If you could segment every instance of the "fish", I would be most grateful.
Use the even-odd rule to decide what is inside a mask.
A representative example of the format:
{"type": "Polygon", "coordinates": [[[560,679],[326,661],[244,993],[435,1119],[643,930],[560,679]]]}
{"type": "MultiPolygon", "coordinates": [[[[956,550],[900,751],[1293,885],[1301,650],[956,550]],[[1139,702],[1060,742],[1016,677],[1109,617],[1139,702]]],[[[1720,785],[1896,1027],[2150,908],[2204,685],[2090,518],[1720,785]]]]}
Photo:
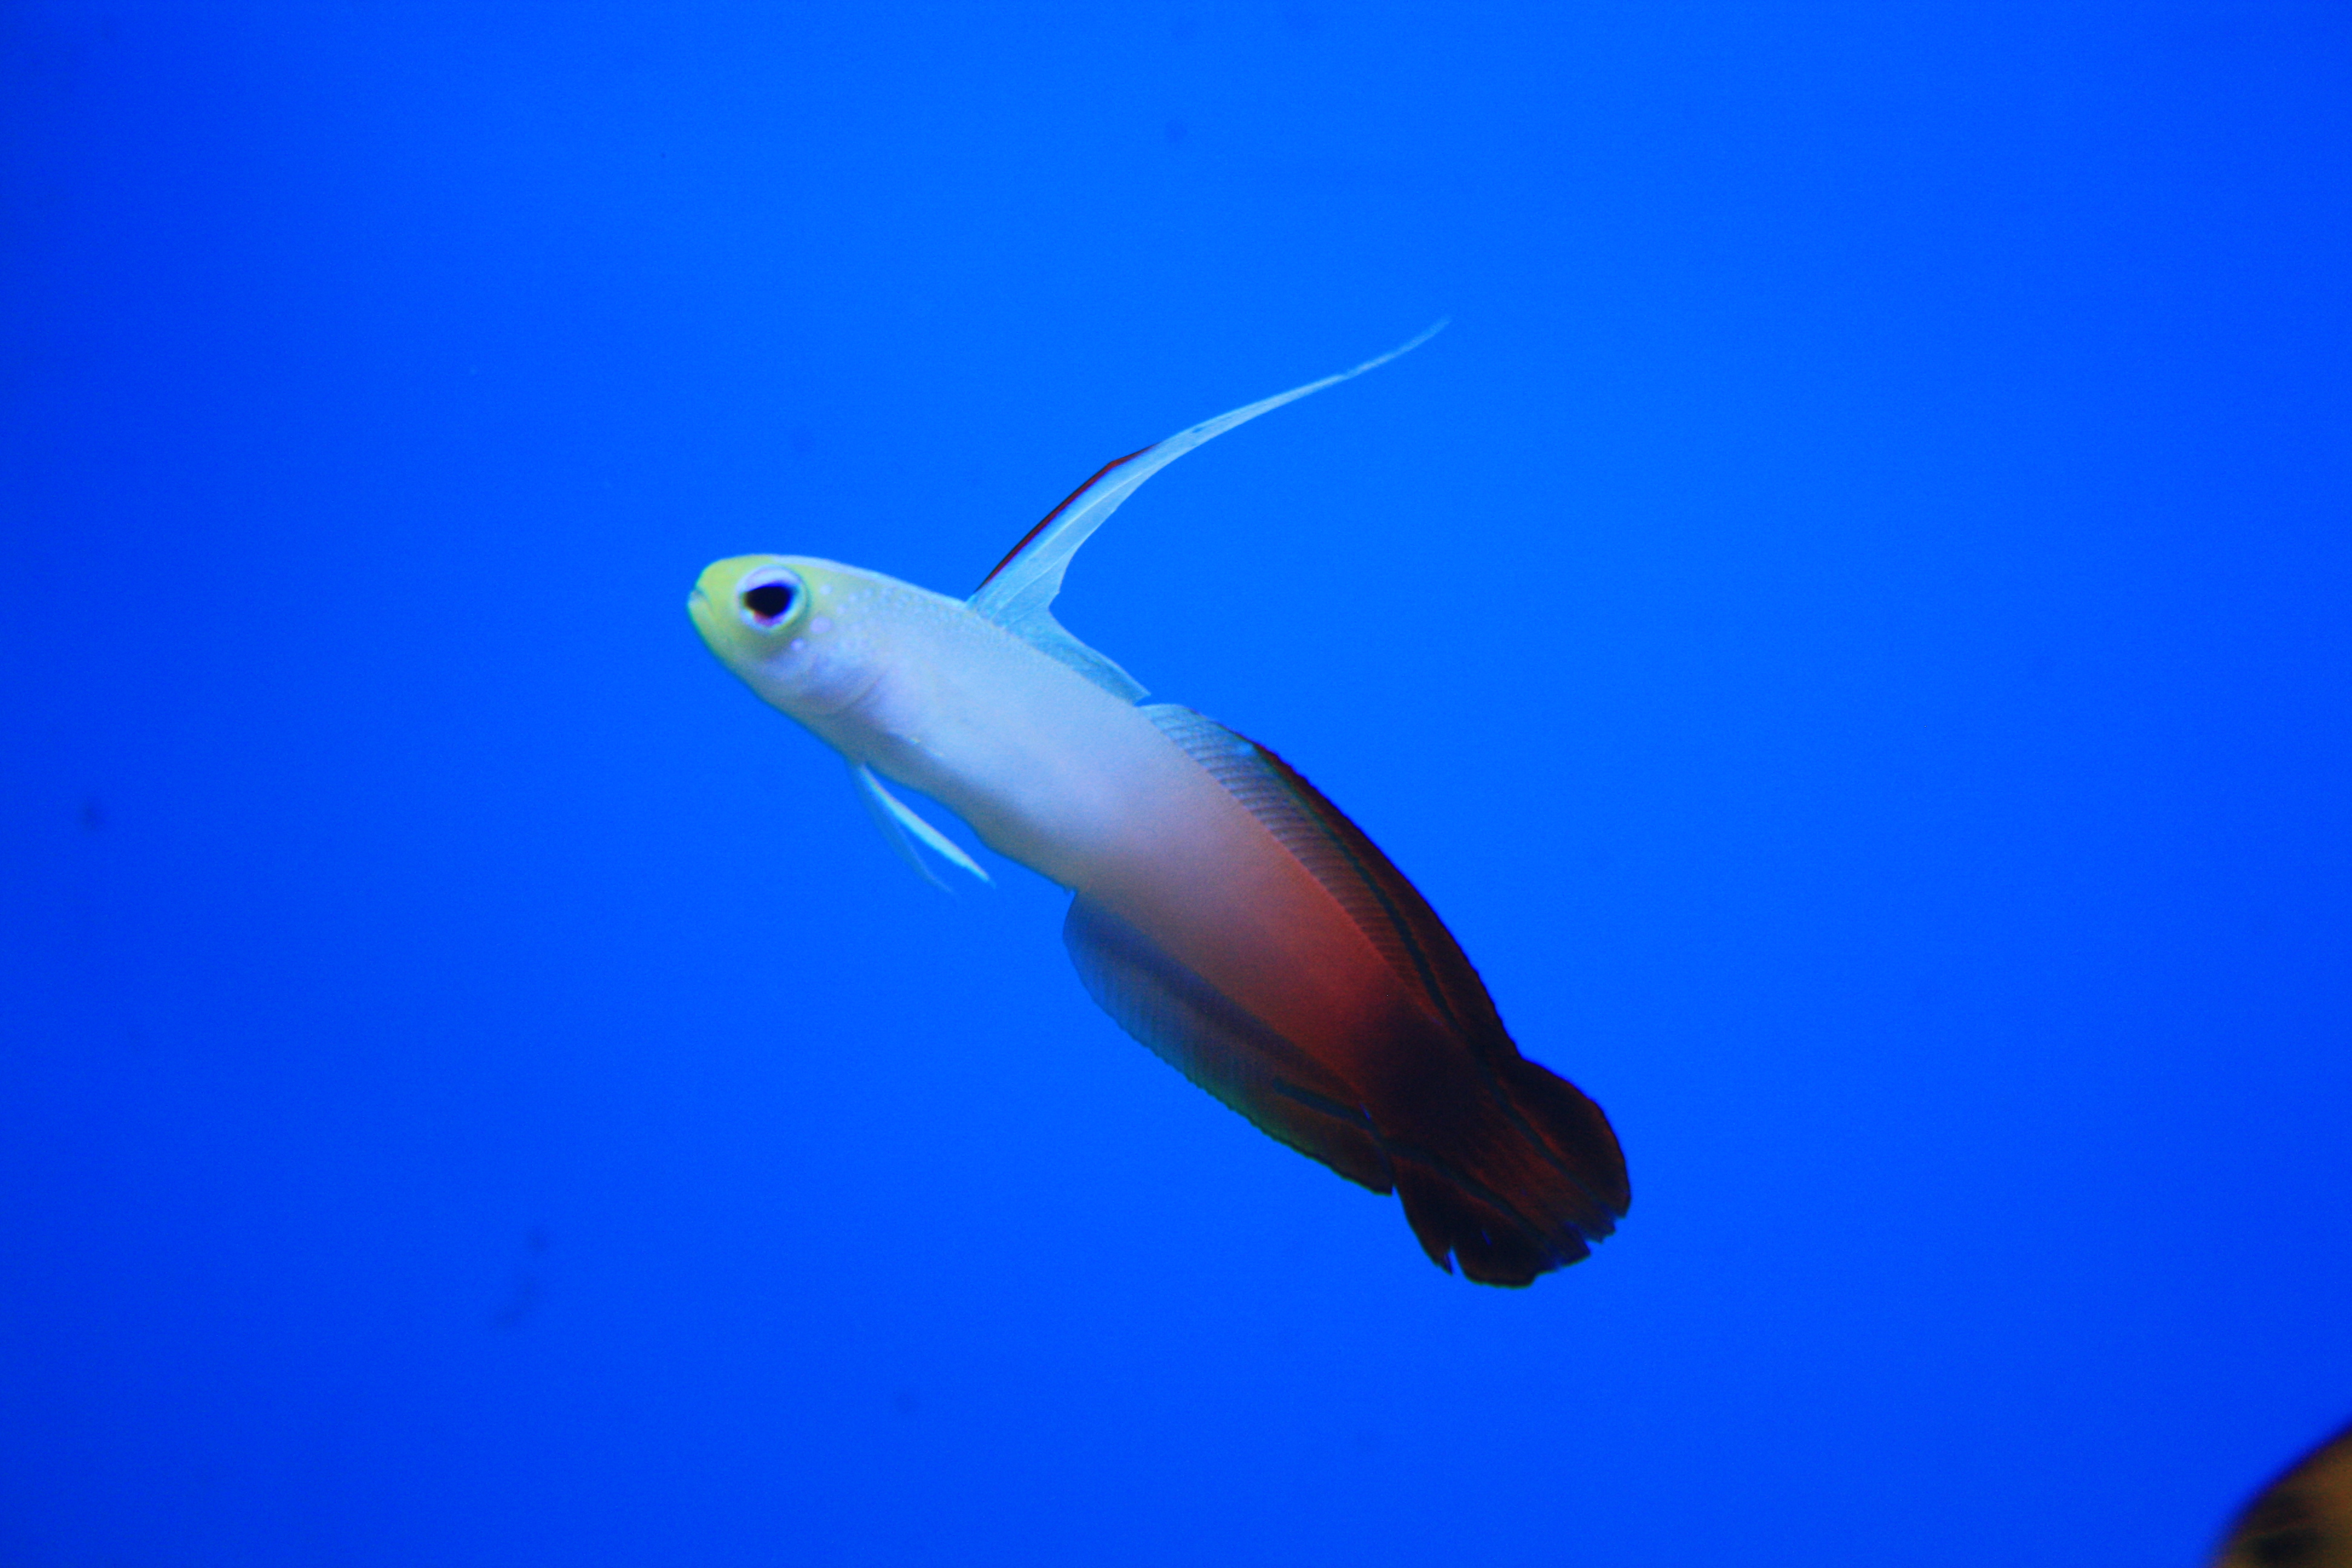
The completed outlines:
{"type": "Polygon", "coordinates": [[[988,848],[1071,891],[1064,942],[1088,994],[1124,1030],[1270,1136],[1379,1194],[1396,1194],[1421,1247],[1437,1267],[1485,1286],[1518,1287],[1586,1257],[1627,1213],[1631,1190],[1618,1138],[1598,1103],[1517,1047],[1473,964],[1425,900],[1363,832],[1276,753],[1190,708],[1157,702],[1122,667],[1069,634],[1051,613],[1073,554],[1137,488],[1176,458],[1236,426],[1400,357],[1438,331],[1444,322],[1361,364],[1223,414],[1106,464],[1045,518],[961,600],[834,560],[797,555],[740,554],[708,565],[689,595],[689,614],[712,654],[757,694],[838,752],[882,834],[922,876],[945,887],[940,869],[986,881],[988,872],[891,791],[896,784],[955,813],[988,848]]]}
{"type": "Polygon", "coordinates": [[[2231,1524],[2212,1563],[2213,1568],[2352,1568],[2352,1426],[2347,1426],[2303,1457],[2258,1493],[2231,1524]]]}

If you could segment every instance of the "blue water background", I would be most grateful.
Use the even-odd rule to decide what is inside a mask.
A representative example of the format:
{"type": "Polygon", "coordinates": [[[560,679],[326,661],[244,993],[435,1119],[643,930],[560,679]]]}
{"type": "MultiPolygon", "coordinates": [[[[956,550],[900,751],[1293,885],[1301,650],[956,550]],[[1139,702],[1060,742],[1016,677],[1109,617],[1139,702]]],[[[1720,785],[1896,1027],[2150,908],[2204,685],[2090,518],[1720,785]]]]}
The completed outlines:
{"type": "Polygon", "coordinates": [[[2352,1412],[2352,13],[2291,4],[763,5],[222,4],[9,5],[0,36],[0,1560],[11,1564],[1334,1563],[2188,1564],[2252,1486],[2352,1412]],[[999,893],[944,900],[888,856],[830,754],[715,665],[682,609],[706,561],[751,550],[823,553],[957,593],[1103,459],[1394,344],[1444,313],[1454,325],[1412,357],[1236,432],[1156,479],[1077,561],[1064,618],[1150,686],[1274,745],[1362,823],[1451,921],[1523,1045],[1606,1106],[1630,1155],[1633,1214],[1593,1260],[1515,1294],[1432,1269],[1396,1210],[1262,1137],[1118,1032],[1067,970],[1056,890],[998,860],[999,893]]]}

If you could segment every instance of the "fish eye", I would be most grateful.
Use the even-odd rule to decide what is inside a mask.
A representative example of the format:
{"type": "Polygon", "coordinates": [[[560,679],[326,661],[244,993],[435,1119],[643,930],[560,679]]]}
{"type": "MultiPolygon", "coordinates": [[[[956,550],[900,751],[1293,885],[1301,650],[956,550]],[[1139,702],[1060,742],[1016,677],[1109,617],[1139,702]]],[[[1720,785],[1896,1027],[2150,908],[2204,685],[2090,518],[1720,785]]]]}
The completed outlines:
{"type": "Polygon", "coordinates": [[[746,606],[762,621],[772,621],[782,616],[790,608],[794,595],[789,585],[780,583],[772,583],[761,585],[746,592],[743,596],[746,606]]]}
{"type": "Polygon", "coordinates": [[[797,579],[781,573],[764,575],[740,589],[739,599],[744,620],[758,630],[772,632],[792,618],[801,601],[803,591],[797,579]]]}

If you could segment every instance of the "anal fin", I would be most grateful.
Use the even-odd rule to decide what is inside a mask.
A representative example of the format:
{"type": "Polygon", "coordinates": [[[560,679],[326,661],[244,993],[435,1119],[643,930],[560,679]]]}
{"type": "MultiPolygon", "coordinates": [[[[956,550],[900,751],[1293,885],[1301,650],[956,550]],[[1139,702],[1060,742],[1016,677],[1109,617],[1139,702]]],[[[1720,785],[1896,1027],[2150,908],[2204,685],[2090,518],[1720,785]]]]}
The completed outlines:
{"type": "Polygon", "coordinates": [[[1082,896],[1074,900],[1065,923],[1065,940],[1083,984],[1095,1001],[1128,1033],[1265,1132],[1378,1194],[1392,1191],[1394,1176],[1366,1114],[1342,1082],[1112,911],[1082,896]]]}

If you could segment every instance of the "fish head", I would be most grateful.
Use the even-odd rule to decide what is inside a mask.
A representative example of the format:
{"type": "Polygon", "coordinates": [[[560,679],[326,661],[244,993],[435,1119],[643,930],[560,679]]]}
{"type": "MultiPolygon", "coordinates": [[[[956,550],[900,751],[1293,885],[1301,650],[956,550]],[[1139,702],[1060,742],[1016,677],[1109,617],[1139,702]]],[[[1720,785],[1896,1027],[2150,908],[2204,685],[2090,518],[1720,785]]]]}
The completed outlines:
{"type": "Polygon", "coordinates": [[[870,638],[860,636],[858,608],[869,596],[870,575],[827,561],[797,556],[748,555],[717,561],[702,572],[688,600],[688,613],[711,652],[771,704],[803,721],[823,718],[849,706],[873,686],[880,671],[870,638]]]}

